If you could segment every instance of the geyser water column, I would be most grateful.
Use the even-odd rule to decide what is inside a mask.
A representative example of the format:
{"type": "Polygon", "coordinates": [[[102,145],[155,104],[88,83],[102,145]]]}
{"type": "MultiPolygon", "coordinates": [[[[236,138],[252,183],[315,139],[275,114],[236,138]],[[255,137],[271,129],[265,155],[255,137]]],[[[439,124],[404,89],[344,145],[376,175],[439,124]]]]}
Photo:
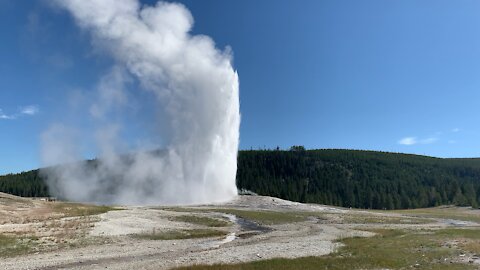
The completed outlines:
{"type": "MultiPolygon", "coordinates": [[[[94,45],[109,53],[116,62],[112,73],[103,78],[98,88],[99,96],[91,105],[90,120],[108,124],[107,110],[127,100],[118,97],[124,82],[132,77],[139,82],[139,91],[148,91],[155,99],[157,104],[164,112],[162,119],[169,130],[153,135],[168,138],[165,149],[161,154],[157,152],[137,151],[127,157],[120,155],[116,146],[120,138],[116,132],[123,123],[117,121],[113,129],[111,125],[101,125],[94,131],[99,158],[94,166],[77,161],[45,170],[51,190],[58,196],[77,201],[130,204],[182,204],[226,201],[233,198],[237,193],[235,181],[236,176],[240,118],[239,107],[239,88],[237,72],[232,68],[230,50],[219,51],[208,36],[189,34],[194,20],[191,14],[182,4],[159,2],[154,6],[144,6],[136,0],[59,0],[55,3],[71,13],[79,27],[91,33],[94,45]]],[[[79,150],[72,146],[71,130],[75,123],[66,125],[55,124],[42,135],[44,165],[58,164],[80,159],[79,150]]]]}

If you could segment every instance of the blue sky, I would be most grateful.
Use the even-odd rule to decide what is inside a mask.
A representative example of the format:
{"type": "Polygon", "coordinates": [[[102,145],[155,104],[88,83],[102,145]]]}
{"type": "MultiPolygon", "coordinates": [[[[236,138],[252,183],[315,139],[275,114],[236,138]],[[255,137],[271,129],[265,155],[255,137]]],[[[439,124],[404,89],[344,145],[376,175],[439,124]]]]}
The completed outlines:
{"type": "MultiPolygon", "coordinates": [[[[252,0],[233,1],[215,0],[197,1],[181,1],[193,14],[195,21],[193,33],[210,35],[221,49],[231,45],[234,53],[234,65],[240,75],[241,125],[241,149],[302,145],[308,148],[349,148],[412,153],[443,157],[480,157],[480,45],[480,1],[410,1],[306,0],[302,1],[252,0]]],[[[88,34],[78,29],[68,15],[41,0],[33,1],[0,0],[0,174],[31,169],[40,166],[40,135],[51,122],[70,118],[65,108],[69,106],[68,101],[76,91],[89,91],[111,65],[110,59],[94,50],[88,34]]]]}

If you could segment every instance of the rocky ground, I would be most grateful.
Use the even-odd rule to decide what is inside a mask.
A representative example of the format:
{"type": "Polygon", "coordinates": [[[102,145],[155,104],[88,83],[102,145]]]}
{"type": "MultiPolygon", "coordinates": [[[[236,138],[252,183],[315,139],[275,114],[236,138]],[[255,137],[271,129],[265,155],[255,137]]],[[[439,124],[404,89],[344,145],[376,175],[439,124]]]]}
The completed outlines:
{"type": "MultiPolygon", "coordinates": [[[[388,212],[355,210],[318,205],[296,203],[270,197],[256,196],[240,196],[228,203],[182,207],[120,207],[116,209],[91,209],[86,206],[25,199],[0,193],[0,234],[11,240],[10,252],[1,253],[0,269],[169,269],[174,267],[201,264],[238,263],[282,257],[289,258],[326,255],[335,251],[343,244],[337,240],[352,237],[372,237],[375,229],[393,229],[426,230],[463,227],[475,228],[480,225],[474,220],[467,221],[410,212],[388,212]],[[95,215],[96,211],[105,213],[95,215]]],[[[455,258],[455,262],[476,263],[475,254],[465,254],[455,258]]]]}

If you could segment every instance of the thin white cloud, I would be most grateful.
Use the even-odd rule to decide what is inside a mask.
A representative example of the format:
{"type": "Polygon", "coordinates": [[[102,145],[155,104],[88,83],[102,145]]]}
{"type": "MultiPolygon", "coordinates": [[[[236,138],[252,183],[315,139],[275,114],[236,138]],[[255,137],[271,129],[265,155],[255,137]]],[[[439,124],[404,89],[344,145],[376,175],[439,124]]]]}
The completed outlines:
{"type": "Polygon", "coordinates": [[[0,111],[0,119],[3,120],[8,120],[15,119],[15,116],[13,115],[8,115],[4,113],[3,112],[1,108],[0,111]]]}
{"type": "Polygon", "coordinates": [[[437,137],[431,137],[423,139],[417,139],[417,137],[407,137],[400,139],[398,142],[398,144],[405,145],[426,144],[430,144],[434,143],[439,140],[438,139],[437,137]]]}
{"type": "Polygon", "coordinates": [[[398,144],[405,145],[413,145],[418,143],[417,139],[415,138],[417,137],[405,137],[398,141],[398,144]]]}
{"type": "MultiPolygon", "coordinates": [[[[456,133],[462,131],[460,128],[456,127],[445,132],[439,131],[435,132],[431,137],[421,138],[416,137],[412,136],[408,137],[405,137],[399,140],[397,143],[401,145],[407,145],[407,146],[420,144],[421,145],[433,144],[434,143],[439,142],[441,137],[449,132],[456,133]]],[[[444,142],[451,144],[457,143],[457,141],[453,140],[447,140],[447,138],[444,138],[444,142]]]]}
{"type": "Polygon", "coordinates": [[[0,114],[0,119],[5,119],[3,120],[8,119],[14,119],[12,118],[14,117],[3,114],[0,114]]]}
{"type": "Polygon", "coordinates": [[[26,115],[32,115],[30,116],[36,115],[39,111],[39,110],[38,106],[32,105],[28,106],[26,106],[21,108],[20,113],[26,115]]]}
{"type": "Polygon", "coordinates": [[[0,120],[13,120],[18,118],[21,116],[33,116],[39,113],[39,107],[35,105],[30,105],[28,106],[20,107],[16,114],[5,114],[1,108],[0,111],[0,120]]]}

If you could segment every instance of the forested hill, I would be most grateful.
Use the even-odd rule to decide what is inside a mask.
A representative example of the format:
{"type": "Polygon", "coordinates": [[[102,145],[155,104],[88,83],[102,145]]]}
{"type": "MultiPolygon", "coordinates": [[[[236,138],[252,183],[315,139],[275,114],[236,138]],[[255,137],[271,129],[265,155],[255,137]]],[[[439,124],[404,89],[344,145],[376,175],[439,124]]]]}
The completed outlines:
{"type": "Polygon", "coordinates": [[[391,209],[426,207],[444,204],[469,205],[477,207],[480,201],[480,159],[443,159],[414,155],[366,151],[342,150],[311,150],[305,151],[300,146],[292,151],[243,151],[239,152],[237,178],[238,186],[255,192],[262,195],[268,195],[296,201],[318,203],[358,208],[391,209]]]}
{"type": "MultiPolygon", "coordinates": [[[[292,147],[290,151],[274,150],[240,151],[238,159],[237,186],[241,189],[246,189],[262,195],[268,195],[295,201],[318,203],[358,208],[391,209],[426,207],[444,204],[469,205],[476,207],[480,204],[480,159],[443,159],[414,155],[368,151],[344,150],[305,150],[301,147],[292,147]]],[[[23,196],[48,196],[48,189],[36,170],[19,174],[0,176],[0,191],[23,196]]]]}
{"type": "Polygon", "coordinates": [[[31,170],[33,171],[24,172],[17,174],[11,174],[0,176],[0,192],[3,192],[25,197],[48,197],[49,195],[47,186],[44,180],[40,175],[38,170],[31,170]]]}

